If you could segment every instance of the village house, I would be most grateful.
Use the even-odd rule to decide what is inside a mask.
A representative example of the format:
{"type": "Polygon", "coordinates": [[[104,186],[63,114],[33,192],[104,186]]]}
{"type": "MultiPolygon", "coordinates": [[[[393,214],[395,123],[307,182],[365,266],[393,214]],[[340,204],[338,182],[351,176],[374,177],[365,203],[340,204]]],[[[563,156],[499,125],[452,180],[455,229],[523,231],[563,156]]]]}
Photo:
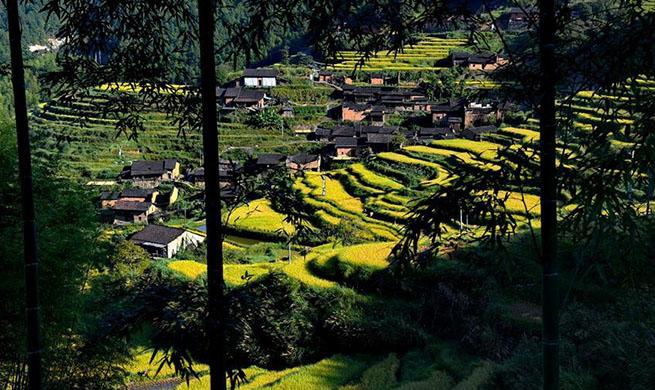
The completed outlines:
{"type": "Polygon", "coordinates": [[[361,121],[365,120],[367,116],[371,109],[371,106],[368,104],[363,104],[343,103],[340,108],[340,115],[339,119],[342,121],[361,121]]]}
{"type": "Polygon", "coordinates": [[[366,143],[370,150],[374,153],[386,152],[391,150],[393,141],[395,134],[366,133],[366,143]]]}
{"type": "Polygon", "coordinates": [[[376,73],[372,73],[370,76],[370,84],[375,85],[383,85],[385,81],[384,75],[376,73]]]}
{"type": "Polygon", "coordinates": [[[474,127],[464,129],[461,133],[461,136],[466,139],[477,141],[483,140],[485,134],[494,133],[498,131],[497,127],[490,125],[486,126],[474,127]]]}
{"type": "Polygon", "coordinates": [[[281,113],[282,117],[291,118],[294,116],[294,108],[290,106],[286,106],[281,109],[281,113]]]}
{"type": "Polygon", "coordinates": [[[286,163],[287,168],[293,171],[315,171],[319,172],[321,165],[321,156],[312,154],[298,154],[296,155],[291,155],[287,156],[286,163]]]}
{"type": "Polygon", "coordinates": [[[191,247],[195,247],[201,244],[204,240],[204,236],[181,229],[157,225],[148,225],[142,230],[129,237],[129,241],[136,243],[147,251],[154,257],[172,258],[178,251],[191,247]]]}
{"type": "Polygon", "coordinates": [[[225,107],[234,108],[240,108],[254,110],[265,108],[266,95],[265,91],[242,89],[244,88],[217,88],[216,96],[218,104],[225,107]]]}
{"type": "Polygon", "coordinates": [[[439,139],[451,139],[455,138],[455,134],[453,130],[449,127],[432,127],[428,128],[420,128],[417,135],[417,139],[421,141],[429,141],[439,139]]]}
{"type": "Polygon", "coordinates": [[[258,155],[256,162],[256,167],[262,169],[266,169],[284,164],[286,163],[287,156],[282,154],[276,154],[267,153],[258,155]]]}
{"type": "Polygon", "coordinates": [[[157,197],[159,193],[157,190],[151,189],[133,188],[124,190],[121,192],[103,192],[100,196],[100,206],[103,208],[112,208],[118,200],[121,200],[137,202],[148,202],[155,203],[157,197]]]}
{"type": "Polygon", "coordinates": [[[464,114],[464,107],[465,103],[463,99],[452,99],[446,102],[437,104],[432,104],[431,107],[432,123],[436,126],[441,127],[445,127],[448,123],[448,119],[453,117],[458,118],[462,118],[464,114]]]}
{"type": "MultiPolygon", "coordinates": [[[[235,162],[227,160],[220,160],[219,165],[219,187],[222,188],[233,185],[236,179],[237,171],[242,168],[235,162]]],[[[204,167],[198,167],[188,175],[189,181],[200,188],[205,188],[205,171],[204,167]]]]}
{"type": "Polygon", "coordinates": [[[112,208],[113,216],[113,223],[119,225],[130,223],[137,223],[148,222],[151,215],[155,214],[158,210],[156,206],[153,203],[145,201],[138,201],[119,199],[114,204],[112,208]]]}
{"type": "Polygon", "coordinates": [[[530,24],[535,22],[538,17],[538,11],[536,8],[530,7],[523,8],[519,7],[512,7],[507,13],[502,16],[502,20],[506,20],[506,30],[519,30],[524,29],[530,26],[530,24]]]}
{"type": "Polygon", "coordinates": [[[125,166],[120,176],[121,180],[131,181],[136,185],[144,187],[153,188],[161,182],[176,180],[180,177],[180,163],[176,158],[156,161],[134,161],[131,166],[125,166]]]}
{"type": "Polygon", "coordinates": [[[502,111],[497,108],[497,105],[493,104],[470,103],[465,106],[463,122],[464,127],[479,126],[486,124],[493,120],[501,120],[503,116],[502,111]]]}
{"type": "Polygon", "coordinates": [[[366,139],[359,137],[336,137],[334,143],[335,155],[337,158],[356,157],[361,157],[362,151],[366,144],[366,139]]]}
{"type": "Polygon", "coordinates": [[[508,63],[507,59],[496,54],[468,53],[464,53],[452,52],[448,60],[449,66],[460,67],[465,67],[470,70],[487,71],[492,71],[508,63]]]}
{"type": "Polygon", "coordinates": [[[318,72],[318,81],[321,82],[325,82],[329,83],[332,82],[333,76],[333,72],[328,70],[322,70],[318,72]]]}
{"type": "Polygon", "coordinates": [[[271,69],[261,68],[259,69],[244,69],[242,78],[241,79],[242,85],[246,87],[251,87],[262,88],[260,87],[268,88],[277,86],[278,78],[280,71],[276,69],[271,69]]]}

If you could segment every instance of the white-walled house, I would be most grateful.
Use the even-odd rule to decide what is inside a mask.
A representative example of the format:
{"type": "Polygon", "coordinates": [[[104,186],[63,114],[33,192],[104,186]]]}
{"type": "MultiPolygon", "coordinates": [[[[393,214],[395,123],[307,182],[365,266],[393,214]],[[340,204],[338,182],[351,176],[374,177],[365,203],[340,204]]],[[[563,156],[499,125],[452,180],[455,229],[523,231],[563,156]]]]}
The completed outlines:
{"type": "Polygon", "coordinates": [[[152,256],[159,257],[171,258],[179,251],[191,246],[197,246],[203,242],[206,237],[183,229],[169,227],[158,225],[148,225],[142,230],[131,236],[129,240],[141,246],[149,252],[152,256]]]}
{"type": "Polygon", "coordinates": [[[247,87],[266,88],[273,87],[277,86],[277,79],[280,73],[278,69],[270,69],[262,68],[260,69],[245,69],[243,72],[242,82],[243,86],[247,87]]]}

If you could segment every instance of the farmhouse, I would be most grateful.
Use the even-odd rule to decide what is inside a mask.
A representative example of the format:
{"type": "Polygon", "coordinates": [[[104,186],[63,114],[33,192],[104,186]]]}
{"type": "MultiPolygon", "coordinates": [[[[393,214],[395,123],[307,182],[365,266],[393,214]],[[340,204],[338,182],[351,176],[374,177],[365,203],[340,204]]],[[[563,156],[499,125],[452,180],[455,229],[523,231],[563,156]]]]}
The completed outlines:
{"type": "Polygon", "coordinates": [[[271,69],[261,68],[259,69],[244,69],[242,79],[242,85],[248,87],[255,87],[259,88],[264,87],[273,87],[277,86],[278,77],[280,73],[280,71],[276,69],[271,69]]]}
{"type": "Polygon", "coordinates": [[[290,106],[286,106],[282,108],[281,113],[282,117],[290,118],[294,116],[294,108],[290,106]]]}
{"type": "Polygon", "coordinates": [[[240,88],[217,88],[216,96],[218,104],[225,107],[235,108],[256,109],[262,109],[265,105],[266,96],[265,91],[251,90],[240,88]]]}
{"type": "Polygon", "coordinates": [[[335,154],[336,158],[353,157],[357,157],[361,156],[362,151],[365,146],[365,138],[357,137],[336,137],[334,142],[335,154]]]}
{"type": "Polygon", "coordinates": [[[452,52],[449,58],[449,65],[457,67],[466,67],[471,70],[476,70],[489,71],[494,70],[501,66],[505,65],[507,63],[507,59],[496,54],[470,53],[464,53],[452,52]]]}
{"type": "Polygon", "coordinates": [[[451,139],[455,138],[455,134],[451,128],[447,127],[433,127],[429,128],[421,128],[417,134],[417,138],[422,141],[425,141],[439,139],[451,139]]]}
{"type": "Polygon", "coordinates": [[[305,154],[298,154],[296,155],[288,155],[286,161],[286,165],[290,170],[295,171],[320,171],[321,163],[321,155],[305,154]]]}
{"type": "Polygon", "coordinates": [[[453,117],[458,118],[462,118],[464,115],[464,109],[465,101],[462,99],[452,99],[446,102],[432,105],[431,106],[432,124],[443,127],[444,125],[448,124],[448,119],[453,117]]]}
{"type": "Polygon", "coordinates": [[[265,154],[260,154],[256,161],[256,166],[259,168],[269,168],[277,166],[286,163],[287,156],[282,154],[271,154],[267,153],[265,154]]]}
{"type": "Polygon", "coordinates": [[[178,159],[165,159],[167,160],[151,161],[134,161],[131,166],[125,166],[120,176],[120,179],[132,181],[136,184],[146,187],[154,187],[160,182],[175,180],[180,177],[180,165],[178,159]]]}
{"type": "Polygon", "coordinates": [[[318,72],[318,81],[321,82],[332,82],[333,76],[333,72],[328,70],[322,70],[318,72]]]}
{"type": "Polygon", "coordinates": [[[114,207],[115,203],[120,200],[139,202],[149,202],[154,203],[159,193],[157,190],[151,189],[133,188],[131,189],[127,189],[121,192],[103,192],[100,197],[100,204],[102,208],[109,208],[114,207]]]}
{"type": "Polygon", "coordinates": [[[461,135],[463,138],[476,141],[480,141],[484,136],[486,134],[491,133],[495,133],[499,130],[495,126],[490,125],[486,126],[467,128],[461,131],[461,135]]]}
{"type": "Polygon", "coordinates": [[[530,23],[534,21],[538,16],[538,12],[536,8],[530,7],[523,8],[517,7],[512,7],[509,12],[503,15],[503,19],[506,19],[506,30],[520,30],[529,27],[530,23]]]}
{"type": "MultiPolygon", "coordinates": [[[[237,163],[226,160],[221,160],[219,163],[219,187],[222,188],[233,184],[236,179],[236,173],[241,168],[237,163]]],[[[204,188],[205,184],[205,172],[204,167],[199,167],[189,174],[189,181],[195,184],[197,187],[204,188]]]]}
{"type": "Polygon", "coordinates": [[[383,152],[391,150],[394,136],[393,134],[368,133],[366,136],[366,143],[371,151],[375,153],[383,152]]]}
{"type": "Polygon", "coordinates": [[[383,85],[385,80],[384,76],[382,74],[374,73],[370,75],[370,84],[375,85],[383,85]]]}
{"type": "Polygon", "coordinates": [[[371,106],[368,104],[360,104],[344,103],[340,108],[340,120],[345,121],[361,121],[365,120],[367,116],[371,109],[371,106]]]}
{"type": "Polygon", "coordinates": [[[113,212],[113,223],[119,225],[130,223],[135,223],[148,222],[150,216],[154,214],[158,211],[157,207],[151,202],[127,200],[120,200],[116,201],[112,208],[113,212]]]}
{"type": "Polygon", "coordinates": [[[169,227],[158,225],[148,225],[142,230],[132,235],[129,240],[141,246],[149,252],[153,257],[160,257],[171,258],[179,251],[191,246],[196,246],[203,242],[204,238],[202,235],[190,232],[183,229],[169,227]]]}

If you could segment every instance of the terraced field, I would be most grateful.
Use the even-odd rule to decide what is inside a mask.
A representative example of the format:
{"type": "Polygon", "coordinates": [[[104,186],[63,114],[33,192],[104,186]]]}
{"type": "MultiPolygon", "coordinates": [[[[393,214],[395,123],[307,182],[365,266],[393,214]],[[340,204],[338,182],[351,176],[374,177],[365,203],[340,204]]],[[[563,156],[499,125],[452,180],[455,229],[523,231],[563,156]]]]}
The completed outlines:
{"type": "MultiPolygon", "coordinates": [[[[99,90],[89,96],[81,97],[73,102],[53,102],[43,105],[32,114],[31,124],[33,129],[35,145],[34,157],[46,161],[57,161],[65,173],[76,179],[113,179],[127,165],[134,160],[151,160],[169,158],[179,158],[185,167],[194,167],[200,165],[202,149],[201,134],[194,132],[187,133],[185,137],[179,134],[177,127],[172,125],[163,112],[146,112],[141,114],[145,122],[144,131],[140,133],[137,140],[129,139],[124,135],[118,136],[112,120],[102,116],[102,107],[107,104],[107,96],[99,90]]],[[[258,153],[272,152],[284,147],[291,152],[304,146],[288,132],[283,135],[277,130],[256,129],[240,123],[219,123],[222,151],[241,150],[250,151],[256,144],[258,153]]],[[[294,123],[300,124],[316,120],[318,108],[303,108],[294,123]]]]}
{"type": "MultiPolygon", "coordinates": [[[[359,69],[363,71],[401,71],[405,72],[426,71],[434,71],[443,69],[434,65],[436,62],[447,57],[451,51],[456,51],[469,42],[465,39],[451,39],[432,37],[427,36],[423,38],[417,43],[396,54],[392,53],[382,52],[377,53],[367,60],[363,66],[359,69]]],[[[358,65],[361,55],[354,51],[341,51],[338,56],[343,60],[333,65],[333,69],[338,70],[351,71],[358,65]]]]}
{"type": "MultiPolygon", "coordinates": [[[[423,354],[412,352],[399,356],[392,353],[385,357],[365,355],[336,355],[313,364],[277,371],[269,371],[254,366],[244,370],[249,380],[237,388],[248,390],[262,389],[271,390],[377,390],[381,389],[400,390],[432,389],[449,390],[475,389],[489,380],[492,372],[490,363],[483,361],[472,362],[474,368],[466,372],[457,369],[451,364],[426,364],[422,359],[438,361],[452,353],[447,346],[430,345],[423,354]],[[420,370],[410,370],[405,367],[420,367],[420,370]]],[[[192,380],[189,387],[184,383],[175,389],[201,390],[209,389],[209,375],[192,380]]]]}

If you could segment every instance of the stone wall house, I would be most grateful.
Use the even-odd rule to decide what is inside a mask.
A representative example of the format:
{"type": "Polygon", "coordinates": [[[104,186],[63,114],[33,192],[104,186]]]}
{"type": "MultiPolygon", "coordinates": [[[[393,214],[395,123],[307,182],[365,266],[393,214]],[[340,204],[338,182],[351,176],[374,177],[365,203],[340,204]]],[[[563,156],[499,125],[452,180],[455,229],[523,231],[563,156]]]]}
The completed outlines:
{"type": "Polygon", "coordinates": [[[148,251],[154,257],[172,258],[178,251],[191,247],[197,246],[203,242],[206,237],[183,229],[169,227],[158,225],[148,225],[142,230],[136,233],[130,237],[129,241],[136,243],[148,251]]]}
{"type": "Polygon", "coordinates": [[[357,157],[361,156],[363,147],[365,146],[365,139],[358,137],[335,137],[335,156],[339,158],[350,157],[357,157]]]}

